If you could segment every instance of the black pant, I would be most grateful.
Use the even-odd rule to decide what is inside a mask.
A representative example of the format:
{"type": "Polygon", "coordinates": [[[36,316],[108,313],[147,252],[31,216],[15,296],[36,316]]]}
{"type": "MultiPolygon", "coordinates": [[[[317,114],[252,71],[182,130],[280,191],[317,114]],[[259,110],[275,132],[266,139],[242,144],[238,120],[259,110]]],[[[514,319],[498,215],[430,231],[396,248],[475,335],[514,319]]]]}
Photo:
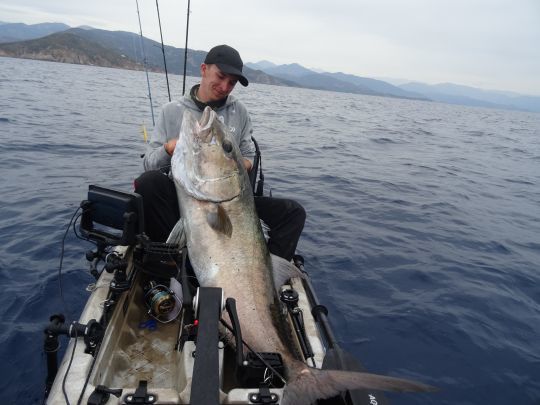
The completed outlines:
{"type": "MultiPolygon", "coordinates": [[[[159,171],[149,171],[144,173],[135,180],[135,191],[143,197],[143,201],[145,221],[145,232],[150,239],[157,242],[165,242],[180,216],[178,201],[174,182],[165,174],[159,171]]],[[[270,252],[287,260],[291,260],[295,252],[297,244],[304,226],[306,215],[304,208],[294,200],[269,197],[255,197],[255,206],[260,219],[264,221],[270,229],[268,233],[269,237],[268,246],[270,252]]]]}

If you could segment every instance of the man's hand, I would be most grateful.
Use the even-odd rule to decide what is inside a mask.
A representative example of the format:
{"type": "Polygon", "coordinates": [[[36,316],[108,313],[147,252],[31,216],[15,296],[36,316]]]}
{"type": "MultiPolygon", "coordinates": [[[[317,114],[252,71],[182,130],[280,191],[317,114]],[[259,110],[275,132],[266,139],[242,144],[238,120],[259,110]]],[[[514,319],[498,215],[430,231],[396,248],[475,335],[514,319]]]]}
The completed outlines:
{"type": "Polygon", "coordinates": [[[252,163],[249,159],[245,158],[243,158],[243,163],[245,168],[247,172],[250,172],[252,168],[253,164],[252,163]]]}
{"type": "Polygon", "coordinates": [[[165,149],[169,156],[172,156],[173,153],[177,142],[177,139],[172,139],[165,143],[164,145],[165,149]]]}

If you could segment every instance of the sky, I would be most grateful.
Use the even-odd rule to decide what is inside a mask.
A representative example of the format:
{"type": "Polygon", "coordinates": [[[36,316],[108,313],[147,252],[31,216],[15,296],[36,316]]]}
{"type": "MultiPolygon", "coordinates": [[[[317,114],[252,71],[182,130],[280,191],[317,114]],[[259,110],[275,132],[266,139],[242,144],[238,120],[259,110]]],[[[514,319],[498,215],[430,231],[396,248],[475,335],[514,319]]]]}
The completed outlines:
{"type": "MultiPolygon", "coordinates": [[[[214,45],[225,43],[238,49],[244,62],[270,61],[277,64],[298,63],[306,67],[332,72],[343,72],[365,77],[395,79],[433,84],[450,82],[484,89],[508,91],[540,96],[540,0],[288,0],[242,0],[234,1],[212,0],[192,0],[191,6],[188,48],[207,51],[214,45]]],[[[3,0],[0,4],[0,21],[32,24],[44,22],[61,22],[72,26],[87,25],[101,29],[139,32],[136,0],[3,0]]],[[[158,0],[164,43],[183,48],[185,43],[187,0],[158,0]]],[[[155,0],[138,0],[143,34],[159,42],[160,37],[155,0]]]]}

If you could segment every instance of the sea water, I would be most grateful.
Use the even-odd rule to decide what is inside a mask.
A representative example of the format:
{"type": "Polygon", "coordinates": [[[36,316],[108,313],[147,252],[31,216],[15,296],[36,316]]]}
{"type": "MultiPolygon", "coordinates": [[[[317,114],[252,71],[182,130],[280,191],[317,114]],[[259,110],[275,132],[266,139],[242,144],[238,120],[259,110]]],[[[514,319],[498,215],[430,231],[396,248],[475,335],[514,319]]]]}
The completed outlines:
{"type": "MultiPolygon", "coordinates": [[[[440,387],[437,394],[389,394],[395,404],[539,404],[540,391],[540,114],[458,106],[427,102],[253,84],[234,90],[251,112],[256,137],[262,149],[266,188],[273,196],[297,199],[307,210],[307,221],[299,246],[321,302],[327,306],[339,343],[373,372],[415,379],[440,387]]],[[[67,225],[91,183],[131,192],[133,179],[142,171],[143,125],[151,132],[152,122],[144,72],[13,59],[0,57],[0,162],[2,177],[0,193],[0,361],[1,403],[41,404],[46,372],[42,333],[51,314],[64,313],[76,320],[89,294],[84,288],[93,281],[83,254],[92,246],[77,239],[67,225]],[[65,233],[62,285],[65,306],[60,299],[59,263],[65,233]]],[[[150,74],[156,117],[161,104],[168,100],[164,75],[150,74]]],[[[171,76],[173,98],[180,96],[182,77],[171,76]]],[[[188,78],[188,88],[198,79],[188,78]]]]}

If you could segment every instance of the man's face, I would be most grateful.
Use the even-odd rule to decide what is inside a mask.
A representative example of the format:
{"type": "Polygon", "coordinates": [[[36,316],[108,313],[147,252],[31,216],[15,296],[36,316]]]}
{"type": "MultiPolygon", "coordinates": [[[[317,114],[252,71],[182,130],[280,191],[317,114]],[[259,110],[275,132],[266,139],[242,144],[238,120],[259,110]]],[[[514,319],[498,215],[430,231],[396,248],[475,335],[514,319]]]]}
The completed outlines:
{"type": "Polygon", "coordinates": [[[228,96],[232,91],[239,79],[234,75],[223,73],[215,64],[201,64],[201,81],[198,94],[199,99],[204,102],[207,102],[220,100],[228,96]]]}

